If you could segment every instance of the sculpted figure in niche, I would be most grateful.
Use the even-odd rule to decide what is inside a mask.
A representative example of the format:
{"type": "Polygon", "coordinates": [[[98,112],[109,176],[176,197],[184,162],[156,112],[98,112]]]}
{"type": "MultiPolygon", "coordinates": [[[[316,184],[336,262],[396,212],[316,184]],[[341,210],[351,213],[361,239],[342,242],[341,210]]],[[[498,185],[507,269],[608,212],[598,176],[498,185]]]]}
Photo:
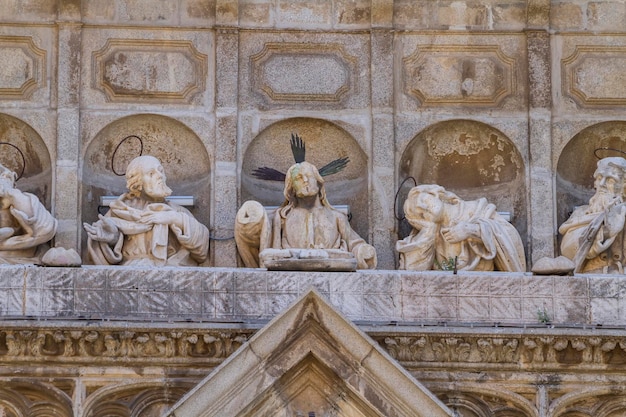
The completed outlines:
{"type": "Polygon", "coordinates": [[[375,249],[364,241],[351,227],[345,214],[333,208],[327,200],[323,177],[315,166],[304,161],[292,165],[286,174],[284,191],[285,201],[275,212],[271,224],[263,207],[257,202],[247,201],[238,212],[235,229],[235,234],[239,252],[245,265],[251,267],[259,266],[271,269],[297,269],[346,270],[375,268],[377,261],[375,249]],[[308,260],[314,266],[306,266],[308,260]]]}
{"type": "Polygon", "coordinates": [[[57,220],[48,212],[35,195],[21,191],[14,186],[17,179],[17,174],[0,164],[0,264],[13,264],[38,263],[43,251],[47,248],[45,244],[53,238],[56,232],[57,220]]]}
{"type": "Polygon", "coordinates": [[[88,251],[94,263],[104,265],[179,266],[196,266],[206,261],[208,257],[209,241],[209,231],[204,225],[197,221],[187,209],[165,200],[172,192],[166,184],[166,176],[159,160],[151,156],[140,156],[130,162],[126,171],[126,180],[128,191],[110,205],[110,210],[96,222],[90,225],[85,223],[84,227],[88,235],[88,251]]]}
{"type": "Polygon", "coordinates": [[[626,167],[626,159],[619,157],[609,157],[599,160],[594,175],[594,183],[595,193],[587,205],[576,208],[568,220],[560,226],[559,233],[563,235],[560,253],[574,262],[574,272],[591,273],[624,273],[623,265],[625,254],[624,228],[626,212],[626,206],[624,202],[626,167]]]}
{"type": "Polygon", "coordinates": [[[412,188],[404,204],[404,212],[413,229],[406,238],[397,242],[396,247],[400,260],[400,269],[413,270],[425,270],[440,269],[456,259],[456,269],[471,271],[490,271],[494,270],[524,272],[526,267],[523,244],[518,232],[507,220],[496,212],[496,207],[484,198],[471,201],[464,201],[455,194],[438,185],[424,184],[412,188]]]}

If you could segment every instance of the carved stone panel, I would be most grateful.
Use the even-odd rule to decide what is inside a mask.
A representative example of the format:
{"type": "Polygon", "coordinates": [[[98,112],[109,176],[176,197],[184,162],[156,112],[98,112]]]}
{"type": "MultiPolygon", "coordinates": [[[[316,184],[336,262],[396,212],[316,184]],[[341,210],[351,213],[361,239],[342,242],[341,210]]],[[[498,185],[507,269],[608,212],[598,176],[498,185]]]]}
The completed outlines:
{"type": "Polygon", "coordinates": [[[2,56],[2,64],[0,67],[0,99],[21,100],[25,100],[29,99],[34,91],[45,86],[46,82],[46,51],[37,47],[34,43],[32,37],[22,36],[0,36],[0,56],[2,56]]]}
{"type": "Polygon", "coordinates": [[[572,54],[561,60],[563,86],[564,94],[570,97],[581,107],[609,106],[626,106],[626,46],[577,45],[572,54]]]}
{"type": "Polygon", "coordinates": [[[506,96],[516,93],[516,60],[512,57],[505,55],[498,45],[433,45],[431,46],[419,46],[414,53],[403,60],[404,78],[404,87],[405,93],[420,101],[424,105],[429,106],[447,104],[498,106],[506,96]]]}
{"type": "Polygon", "coordinates": [[[274,109],[283,107],[313,109],[339,109],[343,110],[368,107],[370,100],[370,54],[369,35],[357,34],[337,34],[329,33],[310,35],[295,32],[275,33],[241,32],[239,39],[239,102],[241,108],[274,109]]]}
{"type": "Polygon", "coordinates": [[[356,69],[356,57],[349,55],[340,44],[277,43],[276,43],[267,43],[262,51],[250,57],[252,72],[252,88],[272,102],[300,102],[309,101],[332,102],[341,102],[349,92],[358,89],[358,73],[356,69]]]}
{"type": "Polygon", "coordinates": [[[153,40],[109,39],[104,47],[92,54],[93,87],[106,95],[106,100],[112,102],[144,101],[155,102],[190,103],[194,95],[205,90],[208,57],[197,50],[191,41],[183,40],[153,40]]]}

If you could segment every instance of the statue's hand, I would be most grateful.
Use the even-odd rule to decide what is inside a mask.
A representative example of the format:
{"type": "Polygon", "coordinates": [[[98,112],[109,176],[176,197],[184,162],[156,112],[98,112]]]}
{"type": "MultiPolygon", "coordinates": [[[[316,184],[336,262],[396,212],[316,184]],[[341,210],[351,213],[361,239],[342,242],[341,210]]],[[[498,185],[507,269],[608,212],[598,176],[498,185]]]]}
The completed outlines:
{"type": "Polygon", "coordinates": [[[148,211],[144,212],[139,220],[139,223],[146,224],[174,225],[178,226],[179,228],[183,227],[182,217],[181,213],[171,210],[165,210],[163,211],[148,211]]]}
{"type": "Polygon", "coordinates": [[[119,231],[117,227],[113,221],[109,218],[99,215],[99,220],[92,225],[85,223],[83,224],[86,231],[90,239],[95,241],[104,242],[110,244],[114,244],[119,238],[119,231]]]}
{"type": "Polygon", "coordinates": [[[363,244],[358,247],[356,255],[359,269],[372,269],[376,267],[377,261],[377,256],[374,247],[368,244],[363,244]]]}
{"type": "Polygon", "coordinates": [[[626,207],[624,204],[620,204],[613,207],[606,213],[605,223],[606,231],[609,238],[616,235],[624,229],[625,222],[626,216],[626,207]]]}
{"type": "Polygon", "coordinates": [[[359,255],[365,260],[370,260],[376,257],[376,253],[374,248],[370,245],[363,245],[362,249],[359,251],[359,255]]]}
{"type": "Polygon", "coordinates": [[[462,222],[454,226],[447,228],[442,228],[441,233],[445,240],[450,243],[457,243],[471,238],[475,238],[480,236],[480,230],[478,225],[466,222],[462,222]]]}
{"type": "Polygon", "coordinates": [[[13,216],[24,230],[23,235],[30,237],[34,235],[35,231],[33,230],[33,226],[36,222],[36,219],[31,217],[26,213],[14,207],[10,207],[10,211],[13,216]]]}

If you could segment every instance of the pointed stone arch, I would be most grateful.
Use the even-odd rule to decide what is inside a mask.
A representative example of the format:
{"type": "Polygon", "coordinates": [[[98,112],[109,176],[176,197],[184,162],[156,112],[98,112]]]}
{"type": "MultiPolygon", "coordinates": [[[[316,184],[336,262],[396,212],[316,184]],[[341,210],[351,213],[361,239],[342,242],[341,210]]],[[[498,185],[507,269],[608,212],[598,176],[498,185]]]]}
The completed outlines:
{"type": "Polygon", "coordinates": [[[531,403],[528,399],[519,394],[502,389],[498,389],[494,387],[488,387],[476,386],[471,384],[457,383],[455,389],[437,392],[439,398],[449,407],[463,416],[490,417],[539,417],[539,412],[535,405],[531,403]]]}
{"type": "Polygon", "coordinates": [[[87,397],[84,406],[84,417],[140,417],[156,415],[161,415],[163,411],[170,407],[184,395],[193,385],[185,382],[169,382],[165,384],[161,380],[153,382],[133,382],[125,384],[108,385],[97,389],[87,397]]]}
{"type": "Polygon", "coordinates": [[[620,417],[626,414],[626,387],[616,391],[615,387],[603,387],[594,389],[586,389],[572,392],[564,395],[553,401],[549,410],[549,415],[556,417],[579,417],[583,416],[604,417],[620,417]]]}
{"type": "Polygon", "coordinates": [[[21,417],[44,417],[48,416],[71,417],[74,415],[72,409],[72,402],[68,395],[53,385],[39,382],[15,381],[11,382],[3,381],[0,390],[0,416],[21,417]]]}

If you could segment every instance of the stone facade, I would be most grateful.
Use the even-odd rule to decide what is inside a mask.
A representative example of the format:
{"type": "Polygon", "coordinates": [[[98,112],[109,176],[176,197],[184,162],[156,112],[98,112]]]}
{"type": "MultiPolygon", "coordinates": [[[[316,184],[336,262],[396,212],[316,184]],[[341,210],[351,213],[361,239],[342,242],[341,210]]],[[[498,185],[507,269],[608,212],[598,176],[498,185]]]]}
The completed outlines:
{"type": "Polygon", "coordinates": [[[0,415],[151,416],[164,412],[267,322],[313,285],[441,400],[464,416],[611,417],[625,414],[626,308],[623,276],[538,277],[525,274],[398,273],[394,242],[407,233],[401,213],[394,213],[411,182],[436,182],[466,199],[486,197],[510,217],[523,239],[529,264],[558,250],[557,226],[593,193],[592,174],[598,157],[607,156],[602,148],[626,149],[626,4],[621,0],[238,0],[0,0],[0,162],[20,174],[17,186],[38,196],[60,222],[54,244],[84,252],[86,239],[81,223],[94,221],[103,208],[100,197],[124,192],[123,172],[128,161],[140,153],[155,155],[162,161],[175,194],[194,197],[193,215],[211,229],[211,259],[203,268],[151,270],[87,267],[73,269],[0,267],[0,363],[0,415]],[[284,171],[292,162],[287,140],[294,130],[306,140],[309,160],[319,166],[339,157],[350,157],[348,168],[327,180],[331,203],[349,206],[354,229],[377,248],[380,270],[350,274],[298,274],[239,269],[233,235],[234,216],[243,201],[254,198],[269,206],[281,204],[281,183],[259,183],[251,172],[262,165],[284,171]]]}

